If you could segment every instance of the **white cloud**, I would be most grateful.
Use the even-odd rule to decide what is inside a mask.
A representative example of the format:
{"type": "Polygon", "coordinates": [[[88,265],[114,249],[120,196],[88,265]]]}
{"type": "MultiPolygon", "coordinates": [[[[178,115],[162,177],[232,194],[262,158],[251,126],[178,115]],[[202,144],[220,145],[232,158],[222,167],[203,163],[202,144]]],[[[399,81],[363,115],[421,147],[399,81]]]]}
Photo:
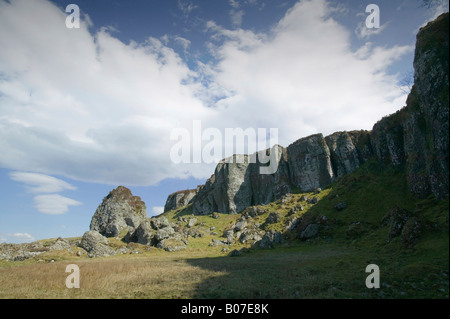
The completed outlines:
{"type": "Polygon", "coordinates": [[[198,6],[193,4],[193,3],[188,1],[184,1],[178,0],[178,7],[182,12],[186,19],[187,18],[188,18],[190,14],[194,9],[198,8],[198,6]]]}
{"type": "Polygon", "coordinates": [[[60,192],[66,190],[76,190],[76,187],[60,179],[50,176],[42,174],[23,172],[11,172],[9,174],[11,179],[15,181],[24,183],[26,187],[30,192],[35,193],[53,193],[60,192]]]}
{"type": "Polygon", "coordinates": [[[36,173],[20,172],[12,172],[8,174],[13,181],[24,183],[29,192],[37,194],[45,194],[47,195],[38,195],[34,197],[35,208],[41,213],[53,215],[60,215],[66,213],[70,206],[77,206],[83,204],[80,202],[57,194],[46,194],[48,193],[55,193],[67,190],[76,190],[76,187],[60,179],[50,176],[36,173]]]}
{"type": "Polygon", "coordinates": [[[236,10],[232,9],[231,11],[230,9],[230,14],[231,22],[234,27],[240,27],[242,23],[245,12],[244,10],[236,10]]]}
{"type": "Polygon", "coordinates": [[[229,3],[232,8],[237,9],[241,6],[240,5],[238,1],[236,0],[229,0],[229,3]]]}
{"type": "Polygon", "coordinates": [[[226,109],[227,123],[241,123],[250,122],[257,127],[279,127],[280,145],[288,145],[300,137],[319,132],[329,134],[339,130],[370,129],[378,119],[403,107],[406,97],[396,86],[396,79],[387,75],[386,70],[391,63],[414,48],[407,46],[397,46],[390,48],[371,47],[367,46],[358,54],[351,49],[351,31],[336,22],[330,15],[337,10],[330,9],[326,1],[300,1],[291,9],[269,34],[260,34],[246,30],[227,30],[211,22],[207,25],[217,41],[224,39],[221,43],[211,46],[220,61],[214,69],[216,85],[234,93],[218,103],[219,109],[226,109]]]}
{"type": "Polygon", "coordinates": [[[39,195],[34,198],[35,208],[42,213],[52,215],[59,215],[63,214],[67,212],[70,206],[77,206],[82,204],[81,202],[62,196],[58,194],[51,194],[49,195],[39,195]]]}
{"type": "Polygon", "coordinates": [[[382,24],[379,28],[367,28],[365,21],[360,21],[362,22],[358,23],[356,30],[355,28],[355,33],[359,39],[367,39],[372,36],[374,35],[378,35],[383,31],[385,30],[389,23],[390,22],[386,22],[382,24]]]}
{"type": "Polygon", "coordinates": [[[35,239],[33,236],[27,233],[23,233],[17,232],[18,233],[14,233],[0,234],[0,244],[1,242],[10,243],[25,243],[34,241],[35,239]]]}
{"type": "Polygon", "coordinates": [[[164,211],[164,207],[158,207],[154,206],[156,207],[152,207],[151,216],[156,216],[162,214],[164,211]]]}
{"type": "Polygon", "coordinates": [[[180,36],[176,36],[174,39],[176,43],[183,47],[184,51],[186,51],[189,47],[191,43],[191,41],[180,36]]]}
{"type": "MultiPolygon", "coordinates": [[[[351,32],[329,16],[338,11],[323,0],[298,2],[269,33],[262,33],[241,29],[228,30],[211,21],[206,25],[211,39],[210,47],[218,63],[202,64],[194,73],[174,50],[167,46],[169,38],[149,38],[146,42],[125,44],[113,36],[107,27],[91,34],[85,21],[79,29],[66,29],[65,23],[66,14],[46,0],[8,2],[0,0],[0,134],[0,166],[12,170],[62,176],[77,180],[110,184],[153,185],[164,179],[185,177],[208,178],[215,165],[176,165],[170,162],[170,132],[177,127],[185,127],[192,133],[192,121],[201,119],[204,128],[279,128],[279,143],[286,146],[301,137],[318,132],[328,134],[338,130],[370,129],[377,120],[403,106],[405,96],[396,87],[396,79],[387,76],[386,70],[390,63],[413,49],[409,47],[382,48],[367,46],[358,53],[351,51],[351,32]]],[[[63,200],[60,196],[54,199],[61,204],[59,210],[47,207],[50,198],[40,197],[39,207],[47,212],[60,212],[77,201],[63,200]]],[[[190,2],[179,1],[180,10],[188,15],[197,7],[190,2]]],[[[179,44],[189,44],[179,38],[179,44]]]]}

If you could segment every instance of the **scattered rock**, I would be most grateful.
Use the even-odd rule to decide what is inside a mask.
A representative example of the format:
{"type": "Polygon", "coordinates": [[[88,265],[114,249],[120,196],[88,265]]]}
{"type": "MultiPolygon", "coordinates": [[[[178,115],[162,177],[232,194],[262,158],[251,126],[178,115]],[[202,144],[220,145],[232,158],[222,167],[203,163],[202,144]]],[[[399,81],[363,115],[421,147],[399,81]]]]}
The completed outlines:
{"type": "Polygon", "coordinates": [[[381,222],[381,226],[389,226],[390,228],[388,239],[389,243],[392,239],[392,238],[396,237],[400,235],[404,226],[412,214],[408,211],[397,206],[393,206],[390,210],[383,218],[381,222]]]}
{"type": "Polygon", "coordinates": [[[167,227],[171,227],[171,226],[167,218],[163,216],[164,217],[154,217],[150,219],[151,227],[155,230],[157,230],[162,229],[167,227]]]}
{"type": "Polygon", "coordinates": [[[190,218],[188,222],[187,228],[188,226],[189,228],[194,226],[197,222],[198,219],[196,218],[190,218]]]}
{"type": "Polygon", "coordinates": [[[284,239],[282,234],[279,231],[271,230],[267,232],[266,232],[263,237],[259,241],[255,242],[254,246],[261,248],[273,248],[275,244],[280,244],[284,243],[284,239]]]}
{"type": "Polygon", "coordinates": [[[231,251],[229,255],[231,257],[237,257],[242,255],[242,252],[240,250],[234,249],[236,250],[231,251]]]}
{"type": "Polygon", "coordinates": [[[341,202],[337,204],[334,207],[335,210],[337,211],[341,211],[346,208],[347,208],[347,203],[345,202],[341,202]]]}
{"type": "Polygon", "coordinates": [[[300,219],[296,217],[295,217],[288,220],[287,220],[286,224],[284,228],[284,231],[287,232],[294,230],[296,228],[300,221],[300,219]]]}
{"type": "Polygon", "coordinates": [[[267,224],[271,224],[280,222],[282,217],[281,216],[279,213],[275,212],[271,212],[267,218],[266,217],[265,223],[267,224]]]}
{"type": "Polygon", "coordinates": [[[240,221],[236,223],[233,228],[234,230],[234,232],[242,231],[247,225],[247,222],[245,221],[240,221]]]}
{"type": "Polygon", "coordinates": [[[253,242],[253,243],[262,239],[262,231],[257,229],[246,229],[240,234],[239,238],[239,242],[245,244],[243,243],[253,242]]]}
{"type": "Polygon", "coordinates": [[[401,237],[403,245],[408,248],[413,248],[414,245],[419,241],[422,230],[422,225],[414,216],[406,221],[404,225],[401,233],[401,237]]]}
{"type": "Polygon", "coordinates": [[[55,242],[51,244],[48,248],[50,250],[69,250],[72,248],[67,240],[60,237],[58,237],[55,241],[55,242]]]}
{"type": "Polygon", "coordinates": [[[319,230],[319,225],[317,224],[309,224],[306,228],[306,229],[301,232],[299,237],[302,241],[303,240],[309,239],[314,237],[318,234],[319,230]]]}
{"type": "Polygon", "coordinates": [[[186,249],[186,245],[185,243],[181,238],[177,237],[178,238],[168,238],[160,241],[156,246],[158,248],[164,249],[166,251],[171,252],[178,251],[186,249]]]}
{"type": "Polygon", "coordinates": [[[302,195],[299,200],[301,202],[305,202],[309,200],[309,199],[306,195],[302,195]]]}
{"type": "Polygon", "coordinates": [[[220,216],[220,214],[216,212],[215,212],[211,214],[211,217],[215,219],[218,219],[220,216]]]}
{"type": "Polygon", "coordinates": [[[210,243],[209,242],[209,246],[212,246],[210,247],[215,246],[224,245],[226,244],[222,241],[216,239],[212,239],[210,243]]]}

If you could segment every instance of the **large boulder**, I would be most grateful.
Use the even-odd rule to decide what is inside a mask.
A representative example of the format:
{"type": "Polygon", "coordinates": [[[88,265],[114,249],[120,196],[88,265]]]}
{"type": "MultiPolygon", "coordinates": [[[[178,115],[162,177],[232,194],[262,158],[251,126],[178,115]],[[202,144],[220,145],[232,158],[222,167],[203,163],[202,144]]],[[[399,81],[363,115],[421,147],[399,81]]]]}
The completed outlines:
{"type": "Polygon", "coordinates": [[[96,231],[88,231],[84,233],[79,246],[88,252],[88,257],[100,257],[114,255],[115,253],[114,249],[108,246],[108,239],[96,231]]]}
{"type": "Polygon", "coordinates": [[[133,196],[131,192],[127,187],[120,186],[113,190],[106,196],[98,207],[91,221],[90,230],[96,231],[107,237],[115,237],[120,235],[124,235],[129,232],[133,232],[147,217],[146,206],[139,196],[133,196]]]}
{"type": "Polygon", "coordinates": [[[301,232],[299,238],[302,240],[310,239],[316,236],[318,236],[317,235],[319,231],[319,225],[317,224],[309,224],[306,228],[306,229],[301,232]]]}

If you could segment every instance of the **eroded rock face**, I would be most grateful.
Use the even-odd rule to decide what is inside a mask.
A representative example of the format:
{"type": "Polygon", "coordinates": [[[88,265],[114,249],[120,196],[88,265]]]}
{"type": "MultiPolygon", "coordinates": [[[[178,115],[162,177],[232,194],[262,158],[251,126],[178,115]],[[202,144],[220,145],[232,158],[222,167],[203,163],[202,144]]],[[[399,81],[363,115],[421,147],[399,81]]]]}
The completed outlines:
{"type": "Polygon", "coordinates": [[[147,217],[146,206],[139,196],[133,196],[131,192],[127,187],[119,186],[107,195],[97,209],[91,221],[90,230],[96,231],[107,237],[112,237],[119,236],[123,231],[128,232],[133,232],[147,217]]]}
{"type": "Polygon", "coordinates": [[[164,209],[164,213],[165,212],[176,209],[176,208],[183,207],[189,204],[196,195],[198,192],[199,188],[195,189],[178,191],[169,195],[166,202],[164,209]]]}
{"type": "Polygon", "coordinates": [[[330,152],[328,147],[322,134],[316,134],[299,140],[292,144],[288,148],[288,158],[290,173],[290,179],[292,184],[302,191],[311,191],[317,188],[329,185],[334,179],[334,173],[331,166],[330,152]]]}
{"type": "Polygon", "coordinates": [[[421,29],[417,36],[414,63],[415,74],[414,75],[415,83],[407,103],[407,112],[405,130],[405,147],[407,154],[407,174],[408,182],[413,193],[423,197],[433,194],[438,198],[448,197],[449,181],[449,77],[449,14],[445,13],[421,29]]]}
{"type": "Polygon", "coordinates": [[[372,150],[370,142],[370,133],[367,131],[354,131],[350,132],[336,132],[324,138],[330,151],[331,162],[335,177],[339,178],[355,170],[372,156],[372,150]]]}

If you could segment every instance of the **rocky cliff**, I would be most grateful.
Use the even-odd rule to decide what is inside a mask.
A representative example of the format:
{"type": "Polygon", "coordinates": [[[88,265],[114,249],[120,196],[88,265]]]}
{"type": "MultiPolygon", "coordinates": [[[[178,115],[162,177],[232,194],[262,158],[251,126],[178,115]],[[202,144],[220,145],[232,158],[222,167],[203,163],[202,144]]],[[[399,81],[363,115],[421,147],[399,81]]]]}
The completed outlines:
{"type": "Polygon", "coordinates": [[[167,199],[166,203],[164,207],[164,211],[168,211],[171,210],[188,205],[198,192],[200,186],[196,189],[178,191],[169,195],[167,199]]]}
{"type": "MultiPolygon", "coordinates": [[[[325,137],[321,133],[300,139],[287,147],[276,146],[278,151],[278,171],[270,175],[259,174],[260,163],[249,161],[250,156],[259,155],[235,155],[235,158],[244,156],[244,161],[231,163],[226,159],[218,164],[214,173],[189,201],[193,204],[193,214],[209,214],[213,212],[228,213],[237,213],[252,205],[266,204],[296,190],[306,192],[325,187],[341,177],[353,171],[373,157],[385,166],[392,166],[405,170],[411,192],[423,198],[433,193],[437,198],[448,197],[449,127],[449,76],[448,72],[449,26],[449,16],[447,12],[421,29],[417,36],[414,64],[415,72],[415,83],[407,100],[407,105],[396,113],[385,117],[375,124],[371,131],[338,132],[325,137]]],[[[174,206],[172,194],[166,204],[167,210],[174,206]]]]}

